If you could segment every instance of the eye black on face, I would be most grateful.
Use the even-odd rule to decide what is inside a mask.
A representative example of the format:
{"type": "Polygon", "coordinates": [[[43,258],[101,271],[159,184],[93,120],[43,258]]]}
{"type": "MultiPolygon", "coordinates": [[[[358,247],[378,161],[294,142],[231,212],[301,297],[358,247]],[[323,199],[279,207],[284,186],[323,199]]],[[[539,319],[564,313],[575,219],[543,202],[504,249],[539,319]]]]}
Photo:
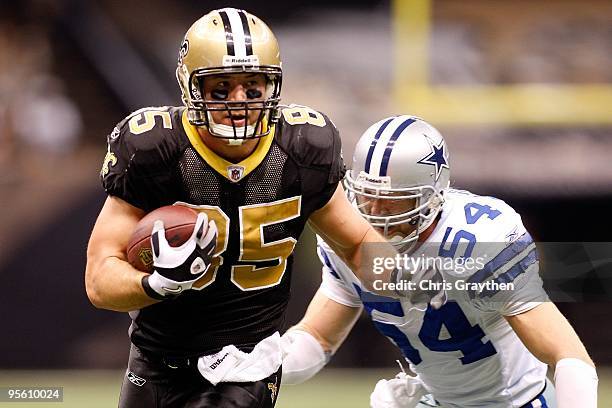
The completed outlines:
{"type": "Polygon", "coordinates": [[[247,89],[246,94],[247,98],[250,99],[259,99],[262,97],[262,93],[259,89],[249,88],[251,89],[247,89]]]}
{"type": "Polygon", "coordinates": [[[215,89],[211,91],[211,98],[215,100],[225,100],[229,97],[229,93],[228,89],[218,88],[220,89],[215,89]]]}

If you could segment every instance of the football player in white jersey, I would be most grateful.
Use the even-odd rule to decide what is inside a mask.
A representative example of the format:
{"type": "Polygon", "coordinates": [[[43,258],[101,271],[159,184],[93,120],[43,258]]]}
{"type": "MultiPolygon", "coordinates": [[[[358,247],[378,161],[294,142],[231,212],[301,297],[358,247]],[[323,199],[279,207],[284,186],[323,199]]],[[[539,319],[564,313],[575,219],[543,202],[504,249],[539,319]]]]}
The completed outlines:
{"type": "Polygon", "coordinates": [[[364,217],[405,255],[402,268],[425,277],[416,289],[423,292],[423,302],[386,298],[369,292],[329,246],[319,239],[318,253],[323,263],[322,283],[302,320],[284,335],[283,383],[290,384],[305,381],[319,371],[344,340],[364,307],[377,329],[399,348],[409,365],[411,373],[401,372],[395,379],[378,381],[369,402],[373,408],[445,407],[523,407],[596,408],[598,376],[587,351],[570,325],[543,291],[535,245],[517,213],[503,201],[449,188],[450,168],[447,145],[438,131],[423,120],[412,116],[395,116],[376,122],[362,135],[356,146],[352,169],[346,174],[345,185],[350,199],[364,217]],[[547,366],[554,368],[555,387],[546,378],[547,366]]]}

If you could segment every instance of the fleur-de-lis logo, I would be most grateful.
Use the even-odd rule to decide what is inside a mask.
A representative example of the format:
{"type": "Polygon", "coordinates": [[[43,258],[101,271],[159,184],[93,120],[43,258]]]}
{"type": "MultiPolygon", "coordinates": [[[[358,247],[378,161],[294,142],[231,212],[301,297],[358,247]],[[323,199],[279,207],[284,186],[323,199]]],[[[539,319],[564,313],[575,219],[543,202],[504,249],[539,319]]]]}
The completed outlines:
{"type": "Polygon", "coordinates": [[[179,50],[178,63],[179,65],[182,64],[183,60],[189,51],[189,41],[186,37],[183,41],[179,50]]]}
{"type": "Polygon", "coordinates": [[[273,403],[275,401],[278,390],[278,388],[276,384],[274,383],[268,383],[267,386],[271,393],[271,399],[273,403]]]}
{"type": "Polygon", "coordinates": [[[110,146],[108,146],[107,152],[104,159],[100,174],[102,177],[106,176],[109,172],[110,171],[110,167],[114,166],[117,162],[117,158],[114,153],[113,154],[110,150],[110,146]]]}

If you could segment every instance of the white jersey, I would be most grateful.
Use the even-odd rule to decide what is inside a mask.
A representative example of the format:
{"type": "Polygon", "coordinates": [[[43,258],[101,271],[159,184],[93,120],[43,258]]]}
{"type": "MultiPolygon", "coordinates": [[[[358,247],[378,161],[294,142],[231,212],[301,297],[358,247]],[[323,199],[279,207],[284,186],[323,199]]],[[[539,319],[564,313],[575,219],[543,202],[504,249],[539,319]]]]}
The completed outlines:
{"type": "Polygon", "coordinates": [[[353,307],[364,306],[375,326],[401,350],[412,370],[419,375],[426,388],[443,407],[520,407],[533,399],[544,389],[547,366],[535,358],[526,348],[503,317],[525,312],[548,300],[538,273],[538,261],[535,245],[522,223],[520,216],[503,201],[490,197],[478,196],[465,191],[449,189],[444,194],[445,200],[440,219],[428,239],[411,254],[411,258],[431,256],[446,261],[437,265],[444,279],[447,301],[438,311],[428,306],[426,310],[410,307],[408,303],[366,292],[358,279],[331,249],[319,238],[319,255],[324,265],[321,289],[326,296],[339,303],[353,307]],[[463,268],[469,258],[475,264],[470,268],[463,268]]]}

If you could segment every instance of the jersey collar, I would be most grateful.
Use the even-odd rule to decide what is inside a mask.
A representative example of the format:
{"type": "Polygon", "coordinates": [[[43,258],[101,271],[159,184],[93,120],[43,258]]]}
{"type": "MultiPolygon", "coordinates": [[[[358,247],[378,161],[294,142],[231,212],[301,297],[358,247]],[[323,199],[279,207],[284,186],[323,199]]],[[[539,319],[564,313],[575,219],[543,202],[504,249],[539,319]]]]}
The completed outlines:
{"type": "MultiPolygon", "coordinates": [[[[275,126],[271,126],[269,134],[261,138],[255,150],[246,158],[238,163],[232,163],[217,154],[204,144],[195,126],[190,124],[187,117],[187,110],[185,109],[182,115],[182,124],[186,134],[189,139],[192,146],[198,153],[213,169],[230,181],[234,182],[238,182],[251,172],[262,162],[269,150],[274,138],[275,126]]],[[[268,126],[265,122],[263,126],[268,126]]]]}

